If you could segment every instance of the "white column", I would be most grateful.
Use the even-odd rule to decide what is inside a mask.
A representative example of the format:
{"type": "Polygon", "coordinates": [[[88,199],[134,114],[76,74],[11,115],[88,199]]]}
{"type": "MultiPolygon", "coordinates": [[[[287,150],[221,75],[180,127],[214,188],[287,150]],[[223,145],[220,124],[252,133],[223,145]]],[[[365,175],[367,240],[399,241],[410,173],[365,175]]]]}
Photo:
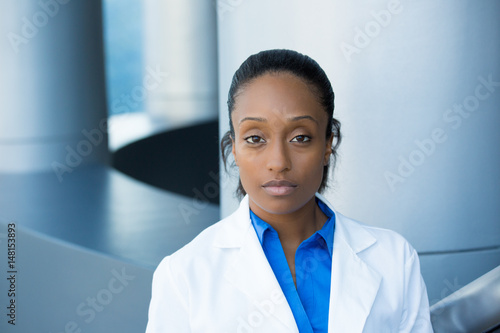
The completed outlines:
{"type": "Polygon", "coordinates": [[[153,89],[148,92],[146,103],[147,112],[154,118],[165,121],[171,124],[179,125],[217,119],[217,42],[216,13],[213,1],[186,0],[149,0],[144,2],[145,10],[145,59],[146,67],[160,70],[169,74],[158,88],[153,89]]]}

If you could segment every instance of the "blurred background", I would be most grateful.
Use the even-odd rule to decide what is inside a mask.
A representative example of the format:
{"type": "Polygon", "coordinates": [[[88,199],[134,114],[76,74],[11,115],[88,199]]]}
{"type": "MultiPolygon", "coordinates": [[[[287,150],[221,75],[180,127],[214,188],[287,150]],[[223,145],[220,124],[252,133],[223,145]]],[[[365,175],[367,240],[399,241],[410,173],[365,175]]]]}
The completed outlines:
{"type": "Polygon", "coordinates": [[[328,74],[336,94],[336,117],[341,121],[343,138],[337,167],[330,176],[330,185],[325,195],[339,211],[362,222],[398,231],[418,250],[431,304],[435,304],[500,264],[500,65],[500,2],[495,0],[419,1],[389,0],[363,1],[165,0],[2,0],[0,7],[0,173],[0,268],[0,305],[5,313],[0,323],[1,332],[144,332],[153,271],[162,258],[186,244],[206,227],[231,213],[239,204],[234,195],[238,171],[222,172],[218,140],[228,129],[226,98],[233,73],[248,56],[265,49],[290,48],[313,57],[328,74]],[[14,241],[15,254],[6,247],[14,241]]]}

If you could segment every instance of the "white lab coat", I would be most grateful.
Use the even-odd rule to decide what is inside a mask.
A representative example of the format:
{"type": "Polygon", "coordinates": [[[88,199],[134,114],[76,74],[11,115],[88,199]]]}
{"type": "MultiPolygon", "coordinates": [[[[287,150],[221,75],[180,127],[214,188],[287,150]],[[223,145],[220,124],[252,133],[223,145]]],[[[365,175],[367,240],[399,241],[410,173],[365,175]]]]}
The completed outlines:
{"type": "MultiPolygon", "coordinates": [[[[238,210],[228,217],[206,229],[191,242],[161,262],[154,274],[147,333],[184,332],[222,333],[229,332],[298,332],[292,312],[265,255],[251,223],[247,196],[242,201],[238,210]]],[[[343,333],[370,332],[432,332],[426,288],[421,276],[417,253],[405,239],[395,232],[365,225],[345,217],[334,210],[324,197],[318,194],[318,198],[324,202],[335,212],[336,222],[333,250],[328,332],[343,333]]]]}

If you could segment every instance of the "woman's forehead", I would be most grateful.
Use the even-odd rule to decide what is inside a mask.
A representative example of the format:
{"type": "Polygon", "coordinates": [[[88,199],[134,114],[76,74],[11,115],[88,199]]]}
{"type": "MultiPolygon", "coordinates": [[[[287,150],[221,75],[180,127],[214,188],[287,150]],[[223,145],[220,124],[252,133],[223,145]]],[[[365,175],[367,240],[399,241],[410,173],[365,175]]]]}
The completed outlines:
{"type": "Polygon", "coordinates": [[[244,89],[238,94],[232,116],[233,119],[238,119],[238,122],[246,118],[259,118],[263,120],[270,118],[293,119],[299,117],[307,117],[319,120],[327,116],[325,111],[318,98],[311,88],[310,85],[300,78],[292,74],[284,73],[273,74],[265,74],[254,79],[244,87],[244,89]]]}

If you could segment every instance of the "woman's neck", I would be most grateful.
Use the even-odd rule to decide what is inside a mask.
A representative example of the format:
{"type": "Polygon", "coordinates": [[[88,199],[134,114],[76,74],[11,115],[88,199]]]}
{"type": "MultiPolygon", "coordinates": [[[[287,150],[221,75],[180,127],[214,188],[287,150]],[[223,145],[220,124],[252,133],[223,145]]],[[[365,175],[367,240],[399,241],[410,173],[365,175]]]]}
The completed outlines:
{"type": "Polygon", "coordinates": [[[255,214],[274,228],[278,234],[282,244],[289,244],[293,247],[298,247],[300,243],[308,238],[317,231],[320,230],[328,218],[321,210],[313,197],[310,201],[296,211],[286,214],[273,214],[266,211],[259,207],[250,199],[249,201],[250,207],[255,214]]]}

